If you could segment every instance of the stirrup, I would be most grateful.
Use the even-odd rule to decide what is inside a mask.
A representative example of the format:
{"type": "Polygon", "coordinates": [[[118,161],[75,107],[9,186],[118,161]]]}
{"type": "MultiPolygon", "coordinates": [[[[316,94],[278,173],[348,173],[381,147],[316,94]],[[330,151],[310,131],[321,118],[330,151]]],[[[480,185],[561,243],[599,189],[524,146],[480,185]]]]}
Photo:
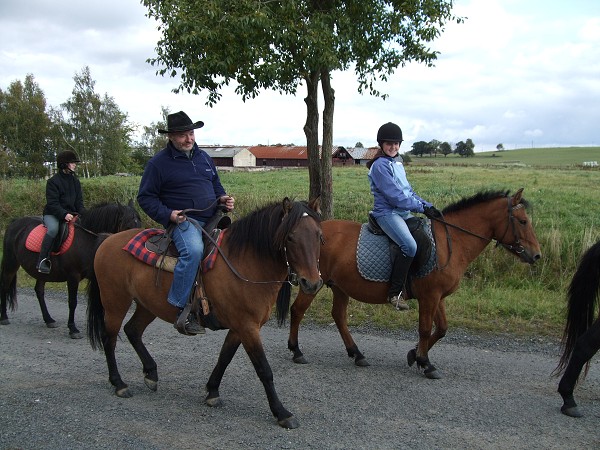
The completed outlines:
{"type": "Polygon", "coordinates": [[[37,269],[39,273],[48,274],[51,272],[52,265],[50,259],[48,258],[44,258],[37,264],[37,269]]]}
{"type": "Polygon", "coordinates": [[[190,320],[190,316],[194,319],[192,315],[191,309],[191,305],[192,304],[188,303],[183,310],[179,313],[174,325],[178,332],[185,335],[190,336],[201,334],[205,334],[206,330],[197,320],[190,320]]]}
{"type": "Polygon", "coordinates": [[[402,293],[397,294],[399,295],[392,296],[388,298],[388,302],[394,306],[396,310],[408,310],[411,308],[410,307],[407,302],[406,302],[402,296],[402,293]]]}

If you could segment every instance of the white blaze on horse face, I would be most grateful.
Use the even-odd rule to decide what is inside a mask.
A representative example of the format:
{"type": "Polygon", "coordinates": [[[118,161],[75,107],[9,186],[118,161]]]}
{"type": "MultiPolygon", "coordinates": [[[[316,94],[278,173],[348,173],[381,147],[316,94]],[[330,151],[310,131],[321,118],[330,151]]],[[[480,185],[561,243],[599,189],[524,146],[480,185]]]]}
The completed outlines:
{"type": "Polygon", "coordinates": [[[308,215],[308,213],[304,212],[302,215],[302,217],[307,217],[308,215]]]}

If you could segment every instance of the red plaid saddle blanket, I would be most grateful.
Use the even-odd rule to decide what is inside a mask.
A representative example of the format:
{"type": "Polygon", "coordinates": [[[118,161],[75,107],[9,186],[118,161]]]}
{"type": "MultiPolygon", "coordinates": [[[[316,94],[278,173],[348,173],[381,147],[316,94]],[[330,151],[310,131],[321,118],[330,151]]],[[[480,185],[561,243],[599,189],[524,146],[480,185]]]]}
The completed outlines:
{"type": "MultiPolygon", "coordinates": [[[[137,259],[151,266],[159,266],[169,271],[173,271],[176,261],[176,257],[165,256],[150,250],[145,245],[149,238],[164,234],[166,230],[153,228],[149,228],[141,231],[134,236],[122,249],[131,254],[137,259]]],[[[205,249],[205,256],[201,264],[203,273],[209,270],[212,269],[216,260],[218,252],[218,247],[221,243],[224,234],[224,230],[217,230],[221,231],[215,238],[217,245],[205,249]]]]}

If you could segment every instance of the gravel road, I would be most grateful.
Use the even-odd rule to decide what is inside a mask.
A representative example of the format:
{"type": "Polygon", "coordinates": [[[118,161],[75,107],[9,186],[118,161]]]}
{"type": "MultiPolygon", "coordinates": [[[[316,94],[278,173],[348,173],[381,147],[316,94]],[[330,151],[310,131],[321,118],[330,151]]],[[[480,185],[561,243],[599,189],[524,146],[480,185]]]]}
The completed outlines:
{"type": "MultiPolygon", "coordinates": [[[[204,404],[204,386],[215,363],[225,332],[210,332],[201,337],[180,336],[169,324],[156,320],[145,333],[145,342],[159,365],[159,390],[153,393],[145,387],[138,358],[124,336],[116,350],[121,374],[132,390],[133,398],[117,399],[109,382],[104,353],[92,350],[86,339],[73,340],[68,337],[66,295],[49,291],[48,308],[61,327],[49,330],[43,323],[32,289],[19,290],[19,310],[10,314],[12,325],[0,326],[0,449],[363,449],[510,449],[596,449],[600,447],[600,355],[595,356],[588,378],[576,389],[576,398],[586,416],[577,420],[560,414],[561,399],[556,392],[557,379],[549,376],[558,361],[559,343],[541,339],[518,339],[508,336],[478,336],[451,329],[447,338],[436,345],[430,356],[445,378],[431,381],[406,364],[406,353],[416,342],[416,331],[388,333],[354,329],[354,337],[372,366],[360,369],[347,357],[335,326],[305,326],[301,331],[302,348],[311,364],[295,365],[286,347],[287,330],[270,321],[261,331],[280,399],[301,423],[297,430],[285,430],[277,425],[268,408],[265,393],[244,351],[239,351],[226,373],[220,390],[224,405],[215,409],[204,404]]],[[[85,331],[85,300],[80,300],[76,323],[85,331]]]]}

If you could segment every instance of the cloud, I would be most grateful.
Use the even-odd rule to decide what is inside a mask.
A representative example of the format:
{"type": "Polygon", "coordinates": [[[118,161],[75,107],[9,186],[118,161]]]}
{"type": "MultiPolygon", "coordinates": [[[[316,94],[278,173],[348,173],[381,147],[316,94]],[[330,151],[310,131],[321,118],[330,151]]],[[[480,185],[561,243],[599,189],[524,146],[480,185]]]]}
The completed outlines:
{"type": "MultiPolygon", "coordinates": [[[[333,144],[351,146],[360,141],[365,145],[375,145],[376,130],[383,122],[394,121],[404,129],[407,150],[415,141],[435,139],[452,143],[472,138],[478,151],[494,149],[499,142],[507,148],[542,146],[598,145],[597,124],[600,120],[597,104],[600,96],[600,3],[577,0],[562,2],[503,0],[456,0],[454,14],[465,17],[464,24],[449,24],[432,47],[441,52],[434,68],[411,64],[397,70],[387,83],[378,83],[378,89],[390,95],[387,100],[358,94],[356,80],[352,71],[333,74],[332,85],[336,92],[333,144]]],[[[74,85],[73,76],[88,65],[98,94],[111,96],[134,124],[146,125],[159,120],[162,105],[173,111],[184,110],[195,120],[204,120],[206,125],[196,137],[203,144],[232,144],[245,145],[284,143],[305,144],[303,129],[306,118],[303,86],[295,97],[267,91],[244,103],[231,89],[224,90],[222,101],[213,108],[206,107],[206,95],[172,94],[178,80],[159,76],[146,60],[152,57],[159,37],[156,24],[145,16],[147,10],[136,0],[108,0],[86,3],[85,9],[75,0],[57,2],[4,0],[0,5],[0,88],[5,89],[12,82],[32,73],[52,106],[58,106],[69,98],[74,85]]]]}

